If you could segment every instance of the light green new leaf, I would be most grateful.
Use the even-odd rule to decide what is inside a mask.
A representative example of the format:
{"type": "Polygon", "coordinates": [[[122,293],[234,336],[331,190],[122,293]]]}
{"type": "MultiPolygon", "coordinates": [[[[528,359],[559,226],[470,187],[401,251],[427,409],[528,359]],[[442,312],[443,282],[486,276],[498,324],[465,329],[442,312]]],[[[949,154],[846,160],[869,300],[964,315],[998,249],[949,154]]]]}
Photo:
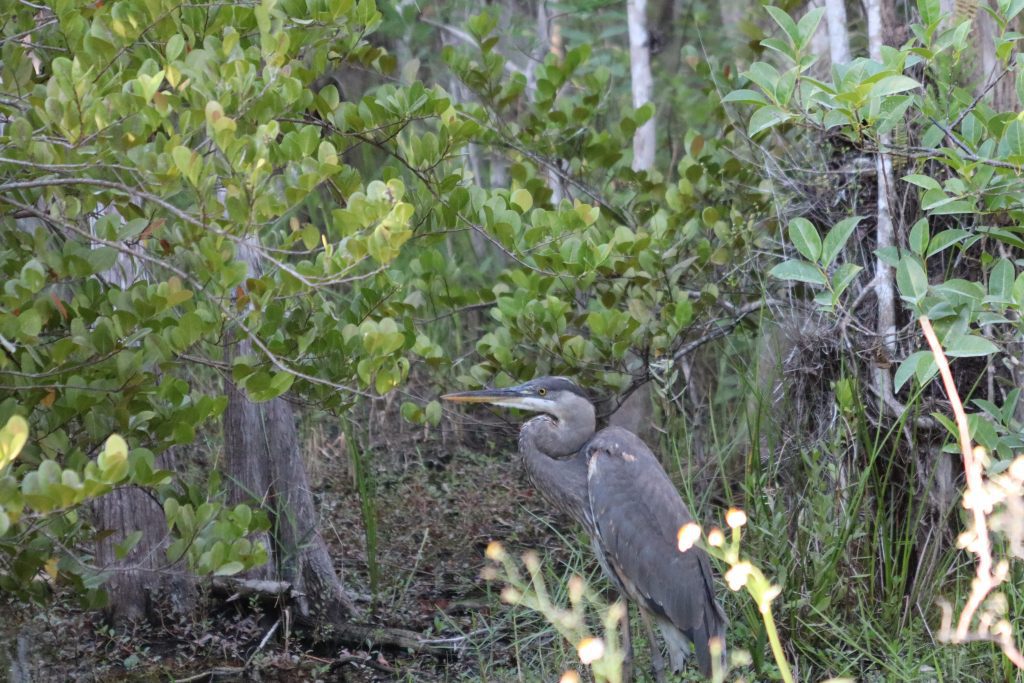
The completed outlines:
{"type": "Polygon", "coordinates": [[[511,203],[515,205],[519,208],[521,213],[525,213],[529,211],[533,204],[533,198],[529,191],[524,188],[521,188],[512,193],[510,199],[511,203]]]}
{"type": "Polygon", "coordinates": [[[21,451],[28,439],[29,429],[27,421],[19,415],[13,415],[0,431],[0,472],[4,469],[21,451]]]}

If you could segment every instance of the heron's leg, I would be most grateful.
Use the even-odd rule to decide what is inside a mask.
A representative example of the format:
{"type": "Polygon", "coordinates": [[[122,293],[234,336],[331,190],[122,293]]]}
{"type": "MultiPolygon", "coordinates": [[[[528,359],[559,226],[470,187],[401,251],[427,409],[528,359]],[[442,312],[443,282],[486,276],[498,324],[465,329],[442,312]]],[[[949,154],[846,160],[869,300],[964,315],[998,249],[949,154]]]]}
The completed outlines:
{"type": "Polygon", "coordinates": [[[649,614],[642,608],[639,609],[649,643],[652,665],[657,683],[665,683],[665,665],[658,640],[656,638],[649,614]]]}
{"type": "Polygon", "coordinates": [[[623,600],[625,607],[624,616],[622,620],[622,640],[624,652],[624,657],[622,667],[622,682],[629,683],[633,681],[633,662],[634,652],[631,633],[630,622],[630,601],[623,596],[623,600]]]}

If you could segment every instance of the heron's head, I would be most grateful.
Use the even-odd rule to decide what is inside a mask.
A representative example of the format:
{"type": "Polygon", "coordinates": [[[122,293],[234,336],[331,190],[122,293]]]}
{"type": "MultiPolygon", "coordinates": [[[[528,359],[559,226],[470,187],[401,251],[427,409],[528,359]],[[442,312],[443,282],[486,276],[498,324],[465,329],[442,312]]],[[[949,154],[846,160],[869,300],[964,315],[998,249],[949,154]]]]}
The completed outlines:
{"type": "Polygon", "coordinates": [[[454,393],[441,396],[443,400],[465,403],[487,403],[493,405],[546,413],[561,420],[579,410],[584,403],[593,411],[592,405],[583,390],[573,381],[564,377],[542,377],[514,387],[499,389],[487,389],[454,393]]]}

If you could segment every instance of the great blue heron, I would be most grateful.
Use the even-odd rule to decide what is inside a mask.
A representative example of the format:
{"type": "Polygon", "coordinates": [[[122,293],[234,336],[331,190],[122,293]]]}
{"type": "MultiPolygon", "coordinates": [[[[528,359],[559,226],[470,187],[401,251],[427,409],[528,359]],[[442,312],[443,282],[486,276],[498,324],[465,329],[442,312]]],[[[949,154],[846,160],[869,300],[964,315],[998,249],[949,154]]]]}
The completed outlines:
{"type": "MultiPolygon", "coordinates": [[[[707,553],[697,547],[681,553],[677,548],[677,531],[694,519],[654,454],[638,436],[617,426],[596,431],[595,407],[576,383],[564,377],[543,377],[512,388],[461,392],[442,396],[446,400],[467,403],[484,403],[545,413],[526,422],[520,430],[519,449],[530,478],[547,500],[586,528],[602,568],[614,585],[656,620],[666,642],[674,671],[684,668],[692,643],[700,670],[706,677],[712,674],[711,640],[717,638],[724,655],[726,616],[716,600],[707,553]]],[[[658,670],[660,654],[652,641],[652,657],[658,670]]]]}

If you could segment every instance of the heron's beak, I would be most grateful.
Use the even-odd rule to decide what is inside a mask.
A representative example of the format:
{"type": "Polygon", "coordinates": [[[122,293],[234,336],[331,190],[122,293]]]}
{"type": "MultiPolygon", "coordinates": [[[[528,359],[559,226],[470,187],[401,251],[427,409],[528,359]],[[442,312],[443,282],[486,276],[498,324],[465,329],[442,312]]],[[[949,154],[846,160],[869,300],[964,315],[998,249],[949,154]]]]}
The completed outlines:
{"type": "Polygon", "coordinates": [[[441,396],[441,400],[463,403],[484,403],[495,404],[513,407],[529,398],[529,394],[519,386],[505,389],[489,389],[452,393],[441,396]]]}

